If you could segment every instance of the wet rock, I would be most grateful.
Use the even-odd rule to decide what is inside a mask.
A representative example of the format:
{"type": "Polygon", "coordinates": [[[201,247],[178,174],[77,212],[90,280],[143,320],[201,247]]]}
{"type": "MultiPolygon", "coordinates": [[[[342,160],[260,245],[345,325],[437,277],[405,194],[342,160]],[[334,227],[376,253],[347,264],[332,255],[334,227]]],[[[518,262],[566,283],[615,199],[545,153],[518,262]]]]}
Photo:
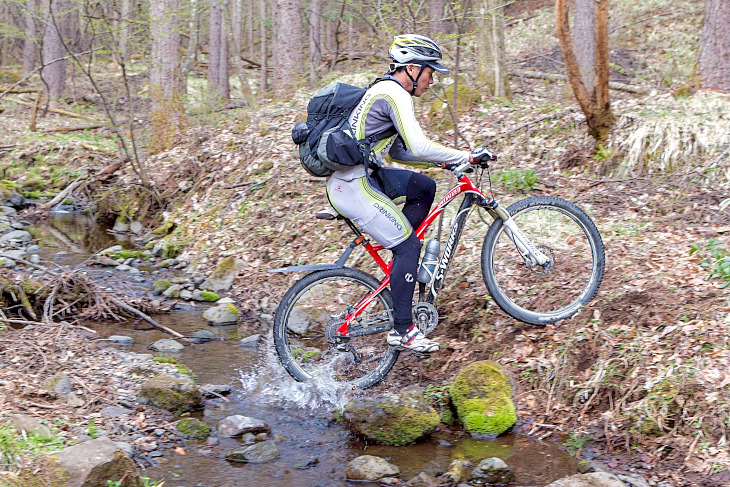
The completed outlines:
{"type": "Polygon", "coordinates": [[[133,446],[129,443],[121,441],[115,441],[114,444],[119,447],[120,450],[130,457],[134,454],[134,450],[133,446]]]}
{"type": "Polygon", "coordinates": [[[41,249],[41,247],[37,245],[31,245],[26,248],[26,253],[29,254],[35,254],[40,253],[41,249]]]}
{"type": "Polygon", "coordinates": [[[124,218],[120,216],[115,221],[112,231],[119,233],[125,233],[129,231],[130,229],[130,225],[128,221],[124,218]]]}
{"type": "Polygon", "coordinates": [[[450,388],[450,396],[457,412],[458,417],[466,430],[471,433],[492,436],[496,436],[503,433],[513,426],[517,420],[516,410],[511,397],[512,389],[508,376],[499,364],[489,361],[480,361],[469,364],[460,371],[450,388]]]}
{"type": "Polygon", "coordinates": [[[156,264],[156,267],[161,268],[167,268],[176,264],[176,260],[174,259],[165,259],[156,264]]]}
{"type": "Polygon", "coordinates": [[[617,478],[626,484],[627,487],[650,487],[650,484],[643,478],[637,475],[622,475],[618,474],[620,475],[616,475],[617,478]]]}
{"type": "Polygon", "coordinates": [[[10,422],[18,432],[22,432],[31,433],[43,437],[49,438],[53,436],[51,429],[34,418],[29,416],[18,414],[12,414],[8,416],[10,422]]]}
{"type": "Polygon", "coordinates": [[[184,349],[184,345],[180,344],[178,341],[171,339],[160,339],[153,343],[149,347],[150,349],[159,352],[178,352],[184,349]]]}
{"type": "Polygon", "coordinates": [[[41,257],[37,254],[31,254],[28,260],[32,263],[35,264],[39,264],[41,261],[41,257]]]}
{"type": "Polygon", "coordinates": [[[219,438],[215,437],[209,437],[206,442],[206,447],[214,447],[219,445],[221,443],[220,442],[219,438]]]}
{"type": "Polygon", "coordinates": [[[163,374],[155,377],[143,383],[140,390],[140,400],[151,403],[156,406],[178,414],[199,409],[203,403],[203,399],[201,393],[191,378],[184,376],[175,377],[163,374]]]}
{"type": "Polygon", "coordinates": [[[26,257],[26,252],[22,250],[14,249],[10,249],[12,250],[7,250],[0,252],[0,257],[3,257],[14,260],[21,259],[25,259],[26,257]]]}
{"type": "Polygon", "coordinates": [[[8,202],[13,206],[17,208],[23,207],[26,203],[26,199],[21,195],[17,192],[13,191],[8,198],[8,202]]]}
{"type": "Polygon", "coordinates": [[[412,443],[431,434],[440,422],[438,413],[424,397],[421,388],[409,388],[400,393],[386,393],[380,396],[359,398],[345,407],[342,416],[343,422],[348,428],[359,436],[379,444],[392,445],[404,445],[412,443]]]}
{"type": "Polygon", "coordinates": [[[381,479],[377,482],[381,485],[388,486],[396,486],[401,484],[401,480],[399,478],[395,477],[386,477],[381,479]]]}
{"type": "Polygon", "coordinates": [[[183,287],[179,284],[173,284],[170,286],[162,293],[165,297],[172,298],[178,297],[182,288],[183,287]]]}
{"type": "Polygon", "coordinates": [[[107,340],[111,342],[111,343],[122,344],[132,344],[134,340],[130,337],[121,335],[111,335],[113,336],[109,336],[107,340]]]}
{"type": "Polygon", "coordinates": [[[192,336],[194,339],[194,343],[205,343],[215,338],[215,334],[214,334],[208,330],[200,330],[193,333],[192,336]]]}
{"type": "Polygon", "coordinates": [[[232,437],[239,436],[246,433],[252,433],[254,434],[263,432],[268,433],[271,431],[270,427],[264,422],[255,418],[253,418],[241,415],[232,415],[220,421],[216,428],[219,435],[232,437]]]}
{"type": "Polygon", "coordinates": [[[12,217],[17,216],[17,210],[11,206],[3,205],[4,206],[0,206],[0,214],[12,217]]]}
{"type": "Polygon", "coordinates": [[[406,487],[437,487],[441,485],[439,480],[432,476],[424,472],[421,472],[415,477],[411,479],[407,482],[405,484],[406,487]]]}
{"type": "Polygon", "coordinates": [[[207,279],[200,285],[201,289],[216,292],[225,291],[230,289],[237,274],[242,267],[243,262],[232,256],[230,256],[223,259],[207,279]]]}
{"type": "Polygon", "coordinates": [[[226,395],[230,394],[231,390],[231,386],[223,384],[207,384],[199,387],[200,389],[206,396],[215,397],[222,395],[226,395]]]}
{"type": "Polygon", "coordinates": [[[121,245],[115,245],[113,246],[98,252],[98,254],[102,255],[105,254],[118,252],[124,249],[121,245]]]}
{"type": "Polygon", "coordinates": [[[239,312],[235,305],[228,303],[221,303],[216,306],[210,308],[203,313],[203,318],[213,325],[218,325],[233,324],[237,323],[239,316],[239,312]]]}
{"type": "Polygon", "coordinates": [[[495,457],[482,460],[472,472],[469,478],[469,482],[479,482],[489,484],[505,484],[515,482],[515,477],[513,473],[505,462],[499,458],[495,457]]]}
{"type": "Polygon", "coordinates": [[[72,407],[79,408],[79,407],[83,407],[86,403],[84,400],[77,396],[74,392],[70,392],[66,397],[66,404],[72,407]]]}
{"type": "Polygon", "coordinates": [[[115,418],[131,413],[130,409],[122,407],[116,406],[109,406],[104,408],[99,412],[102,416],[110,418],[115,418]]]}
{"type": "Polygon", "coordinates": [[[376,481],[383,478],[396,476],[400,474],[400,469],[396,466],[379,457],[368,455],[364,455],[356,458],[349,462],[347,466],[346,473],[347,479],[353,480],[376,481]]]}
{"type": "Polygon", "coordinates": [[[295,469],[303,470],[311,468],[319,464],[319,460],[317,457],[313,457],[303,463],[293,465],[295,469]]]}
{"type": "Polygon", "coordinates": [[[121,272],[130,271],[133,269],[132,267],[127,264],[121,264],[116,267],[116,270],[121,272]]]}
{"type": "Polygon", "coordinates": [[[268,462],[278,457],[279,453],[278,449],[273,441],[265,441],[263,442],[237,449],[227,453],[224,457],[228,460],[238,462],[256,463],[257,464],[268,462]]]}
{"type": "Polygon", "coordinates": [[[257,438],[255,437],[257,436],[252,433],[244,433],[246,434],[242,435],[241,440],[245,445],[248,445],[256,443],[257,438]]]}
{"type": "Polygon", "coordinates": [[[45,381],[45,386],[48,391],[56,395],[61,396],[65,398],[72,390],[72,386],[70,380],[66,374],[62,373],[58,373],[45,381]]]}
{"type": "Polygon", "coordinates": [[[179,297],[184,300],[188,300],[188,301],[192,299],[192,292],[188,290],[182,290],[180,293],[179,297]]]}
{"type": "Polygon", "coordinates": [[[207,425],[195,418],[186,418],[179,421],[176,429],[189,438],[198,439],[206,439],[210,434],[211,430],[207,425]]]}
{"type": "MultiPolygon", "coordinates": [[[[71,487],[94,486],[106,486],[110,482],[120,481],[120,487],[136,487],[140,481],[135,464],[120,447],[109,439],[103,438],[85,442],[50,454],[54,459],[56,468],[50,469],[51,475],[58,476],[54,481],[62,481],[64,486],[71,487]]],[[[51,485],[61,485],[52,482],[51,485]]]]}
{"type": "Polygon", "coordinates": [[[240,341],[240,346],[245,347],[253,348],[257,347],[261,339],[261,335],[260,334],[257,334],[244,338],[240,341]]]}
{"type": "Polygon", "coordinates": [[[24,243],[31,241],[32,237],[30,233],[26,231],[22,230],[15,230],[0,236],[0,242],[8,242],[13,241],[17,242],[24,243]]]}
{"type": "Polygon", "coordinates": [[[579,474],[563,478],[549,484],[545,487],[626,487],[626,485],[613,474],[605,472],[592,472],[594,473],[583,474],[579,474]]]}

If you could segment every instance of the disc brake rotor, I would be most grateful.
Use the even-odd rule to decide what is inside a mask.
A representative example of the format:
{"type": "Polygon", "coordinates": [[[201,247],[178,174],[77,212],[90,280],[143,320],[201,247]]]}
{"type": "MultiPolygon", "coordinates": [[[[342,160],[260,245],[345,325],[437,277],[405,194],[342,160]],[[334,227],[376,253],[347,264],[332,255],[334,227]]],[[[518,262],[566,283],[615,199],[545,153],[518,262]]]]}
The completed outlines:
{"type": "Polygon", "coordinates": [[[555,256],[553,250],[546,246],[542,245],[538,245],[537,249],[545,255],[549,257],[549,262],[542,266],[536,265],[529,269],[535,274],[544,276],[550,274],[554,268],[555,264],[555,256]]]}

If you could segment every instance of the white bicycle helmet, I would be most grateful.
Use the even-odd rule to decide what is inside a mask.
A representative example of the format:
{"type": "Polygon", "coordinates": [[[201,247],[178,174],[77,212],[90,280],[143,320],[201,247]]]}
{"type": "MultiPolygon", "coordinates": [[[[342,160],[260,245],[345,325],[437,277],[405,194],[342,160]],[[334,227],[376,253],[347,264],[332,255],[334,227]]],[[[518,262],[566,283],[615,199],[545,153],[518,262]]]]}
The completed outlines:
{"type": "Polygon", "coordinates": [[[442,65],[438,63],[442,56],[441,50],[437,44],[432,40],[424,36],[411,34],[396,36],[389,50],[389,56],[395,63],[395,67],[413,64],[432,67],[436,71],[443,74],[449,74],[450,71],[442,65]]]}

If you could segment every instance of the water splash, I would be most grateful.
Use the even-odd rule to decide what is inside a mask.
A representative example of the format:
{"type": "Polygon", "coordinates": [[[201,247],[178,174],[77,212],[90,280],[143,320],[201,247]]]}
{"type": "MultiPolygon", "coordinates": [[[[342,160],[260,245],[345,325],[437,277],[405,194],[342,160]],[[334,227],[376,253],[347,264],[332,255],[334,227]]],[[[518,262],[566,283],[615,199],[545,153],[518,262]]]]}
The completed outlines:
{"type": "Polygon", "coordinates": [[[298,382],[288,375],[276,356],[273,344],[269,339],[266,345],[261,347],[261,357],[258,364],[246,370],[239,369],[239,377],[244,395],[251,397],[264,404],[286,408],[295,408],[304,410],[314,413],[339,409],[351,401],[352,387],[326,379],[332,375],[323,369],[322,378],[316,378],[307,382],[298,382]]]}

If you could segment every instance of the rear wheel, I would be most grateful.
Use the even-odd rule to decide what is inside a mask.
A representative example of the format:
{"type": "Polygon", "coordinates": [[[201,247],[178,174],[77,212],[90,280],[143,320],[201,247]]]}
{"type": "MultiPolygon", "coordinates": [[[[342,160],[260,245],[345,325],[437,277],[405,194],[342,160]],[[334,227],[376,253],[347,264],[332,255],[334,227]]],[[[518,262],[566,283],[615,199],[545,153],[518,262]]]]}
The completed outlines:
{"type": "Polygon", "coordinates": [[[488,289],[495,302],[507,313],[519,320],[532,324],[543,325],[573,316],[595,296],[603,277],[605,257],[603,244],[599,232],[589,217],[575,205],[562,199],[551,197],[531,197],[511,205],[508,210],[517,226],[550,261],[549,265],[529,267],[506,232],[502,220],[497,220],[491,225],[485,238],[482,253],[482,273],[488,289]]]}
{"type": "Polygon", "coordinates": [[[361,388],[367,388],[381,381],[396,362],[399,352],[387,345],[386,336],[393,324],[392,299],[389,291],[385,289],[378,294],[358,318],[348,326],[349,337],[337,337],[335,332],[344,321],[346,313],[355,307],[365,296],[378,288],[380,283],[376,278],[360,270],[349,268],[340,268],[316,272],[306,276],[292,286],[287,292],[277,310],[274,321],[274,341],[280,361],[290,375],[298,381],[319,380],[343,382],[361,388]]]}

